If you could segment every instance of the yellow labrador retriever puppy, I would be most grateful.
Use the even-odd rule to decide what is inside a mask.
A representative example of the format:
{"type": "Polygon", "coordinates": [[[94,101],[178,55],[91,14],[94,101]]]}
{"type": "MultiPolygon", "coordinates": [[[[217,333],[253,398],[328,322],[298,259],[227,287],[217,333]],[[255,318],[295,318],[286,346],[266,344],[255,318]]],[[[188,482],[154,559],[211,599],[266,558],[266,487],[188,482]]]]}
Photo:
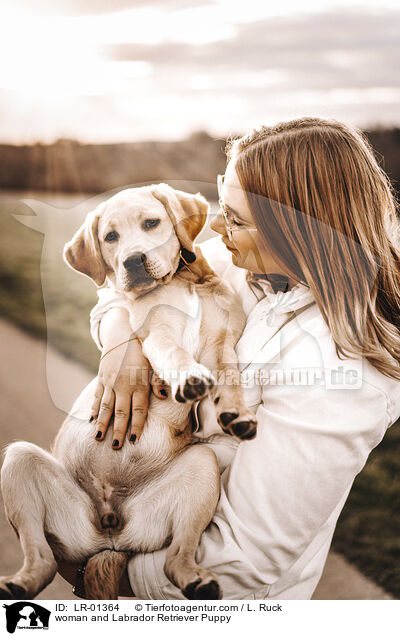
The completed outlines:
{"type": "MultiPolygon", "coordinates": [[[[13,576],[0,577],[0,598],[33,598],[52,580],[57,569],[56,559],[86,564],[84,581],[87,598],[117,598],[119,580],[131,553],[157,550],[169,544],[165,566],[166,575],[189,599],[220,598],[222,593],[215,575],[196,564],[195,555],[201,534],[213,517],[219,496],[219,471],[214,452],[202,443],[192,444],[190,410],[193,402],[209,394],[215,405],[217,418],[223,430],[241,439],[252,439],[256,433],[256,420],[243,400],[234,346],[242,331],[245,320],[239,299],[215,274],[193,242],[207,219],[208,205],[201,195],[190,195],[161,184],[122,191],[93,211],[65,249],[65,259],[75,270],[90,276],[99,287],[106,280],[126,296],[132,329],[152,367],[172,387],[168,399],[160,400],[151,395],[147,420],[142,435],[135,444],[125,444],[118,453],[111,449],[110,439],[100,446],[94,439],[94,424],[69,415],[58,434],[51,454],[28,442],[16,442],[8,447],[1,475],[4,500],[8,519],[19,536],[24,553],[23,567],[13,576]],[[217,382],[216,374],[230,376],[228,381],[217,382]]],[[[77,402],[90,403],[94,388],[90,384],[77,402]]]]}

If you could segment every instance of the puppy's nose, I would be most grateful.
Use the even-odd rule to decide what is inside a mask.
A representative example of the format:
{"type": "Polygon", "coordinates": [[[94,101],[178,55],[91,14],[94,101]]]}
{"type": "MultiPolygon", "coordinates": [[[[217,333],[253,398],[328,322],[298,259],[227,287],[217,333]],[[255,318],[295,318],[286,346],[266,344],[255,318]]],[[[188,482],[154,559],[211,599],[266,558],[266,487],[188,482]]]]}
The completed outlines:
{"type": "Polygon", "coordinates": [[[134,271],[144,265],[146,261],[146,256],[144,253],[136,252],[129,256],[123,263],[124,267],[129,271],[134,271]]]}

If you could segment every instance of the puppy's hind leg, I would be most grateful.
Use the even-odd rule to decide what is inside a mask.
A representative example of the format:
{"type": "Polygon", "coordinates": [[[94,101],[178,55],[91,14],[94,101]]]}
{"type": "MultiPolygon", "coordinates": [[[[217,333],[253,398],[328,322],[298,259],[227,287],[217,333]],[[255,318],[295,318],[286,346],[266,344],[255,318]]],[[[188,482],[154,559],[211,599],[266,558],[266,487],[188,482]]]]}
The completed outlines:
{"type": "Polygon", "coordinates": [[[219,470],[215,455],[212,450],[202,445],[194,445],[185,451],[180,460],[180,479],[175,482],[174,487],[178,489],[178,496],[172,521],[172,540],[167,551],[164,569],[167,576],[182,592],[188,599],[218,599],[223,596],[216,576],[210,571],[200,566],[195,559],[195,555],[202,533],[210,522],[217,506],[219,494],[219,470]]]}
{"type": "Polygon", "coordinates": [[[46,533],[54,535],[59,541],[59,549],[63,549],[63,558],[77,561],[84,555],[88,554],[82,544],[93,539],[85,493],[78,487],[61,464],[51,455],[35,445],[24,442],[16,442],[8,447],[1,473],[2,490],[7,516],[10,523],[19,537],[24,556],[23,565],[15,575],[4,576],[0,577],[0,599],[33,598],[56,576],[57,563],[46,537],[46,533]]]}

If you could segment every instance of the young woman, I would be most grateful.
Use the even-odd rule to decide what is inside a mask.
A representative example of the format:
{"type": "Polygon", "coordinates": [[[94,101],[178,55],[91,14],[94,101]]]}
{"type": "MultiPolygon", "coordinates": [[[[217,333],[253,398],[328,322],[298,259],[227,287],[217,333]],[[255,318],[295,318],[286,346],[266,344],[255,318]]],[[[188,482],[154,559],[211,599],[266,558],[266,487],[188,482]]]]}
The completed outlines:
{"type": "MultiPolygon", "coordinates": [[[[197,553],[198,562],[217,573],[225,598],[309,599],[320,579],[336,523],[354,479],[389,426],[400,416],[400,253],[396,243],[397,224],[395,206],[389,183],[361,134],[338,122],[307,118],[262,128],[233,142],[229,147],[226,174],[220,181],[221,210],[210,226],[221,236],[202,244],[204,254],[216,271],[240,293],[248,322],[237,346],[246,399],[259,418],[257,438],[240,444],[222,434],[207,438],[207,428],[214,416],[207,399],[202,401],[197,413],[203,429],[197,434],[216,449],[221,464],[221,496],[214,519],[203,534],[197,553]]],[[[97,420],[96,436],[100,442],[115,409],[114,448],[123,444],[132,407],[131,435],[140,435],[146,415],[149,386],[130,386],[129,367],[148,365],[135,341],[116,348],[102,360],[92,414],[97,420]]],[[[133,556],[127,568],[131,587],[138,598],[184,598],[163,574],[164,555],[163,551],[133,556]]],[[[92,333],[104,352],[130,337],[128,314],[121,301],[105,289],[92,315],[92,333]]],[[[166,387],[154,386],[154,390],[161,400],[166,387]]]]}

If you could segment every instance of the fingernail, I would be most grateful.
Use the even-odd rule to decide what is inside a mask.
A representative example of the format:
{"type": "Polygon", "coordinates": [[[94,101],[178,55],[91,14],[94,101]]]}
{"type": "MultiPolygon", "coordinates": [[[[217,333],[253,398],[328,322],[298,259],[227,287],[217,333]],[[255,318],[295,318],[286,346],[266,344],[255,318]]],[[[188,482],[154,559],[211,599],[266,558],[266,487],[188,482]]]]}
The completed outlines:
{"type": "Polygon", "coordinates": [[[130,442],[134,443],[136,441],[137,437],[135,434],[132,434],[129,439],[130,442]]]}
{"type": "Polygon", "coordinates": [[[113,448],[114,447],[118,447],[119,446],[119,442],[118,440],[114,440],[112,443],[113,448]]]}
{"type": "Polygon", "coordinates": [[[95,438],[98,439],[100,439],[102,435],[102,432],[100,431],[98,431],[95,438]]]}
{"type": "Polygon", "coordinates": [[[89,419],[89,423],[90,423],[94,420],[94,416],[91,416],[89,419]]]}
{"type": "Polygon", "coordinates": [[[167,391],[165,389],[161,389],[160,392],[160,394],[166,397],[167,397],[167,391]]]}

